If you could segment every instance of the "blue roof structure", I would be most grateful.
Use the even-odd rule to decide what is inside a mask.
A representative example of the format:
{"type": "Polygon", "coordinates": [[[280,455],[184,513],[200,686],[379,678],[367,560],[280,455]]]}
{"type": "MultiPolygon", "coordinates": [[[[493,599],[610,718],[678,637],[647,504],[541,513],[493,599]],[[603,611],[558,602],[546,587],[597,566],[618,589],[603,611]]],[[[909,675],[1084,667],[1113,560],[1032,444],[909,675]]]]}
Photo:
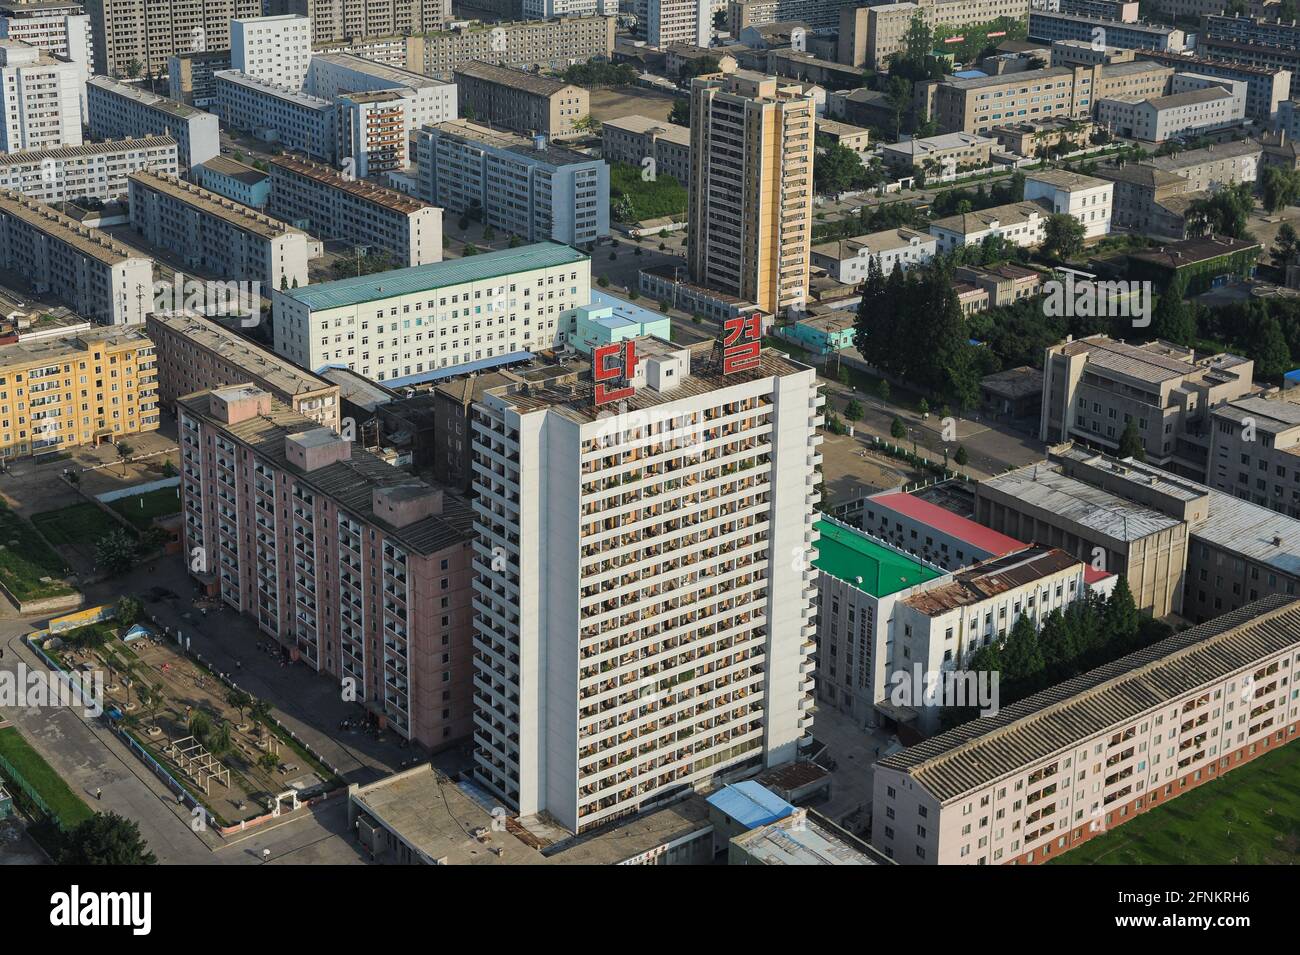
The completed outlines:
{"type": "Polygon", "coordinates": [[[953,73],[954,78],[959,79],[973,79],[984,78],[989,75],[981,70],[971,69],[960,71],[953,73]]]}
{"type": "Polygon", "coordinates": [[[791,815],[795,810],[794,806],[756,782],[749,780],[727,786],[706,798],[709,804],[748,829],[752,829],[766,825],[791,815]]]}
{"type": "Polygon", "coordinates": [[[422,384],[456,376],[486,370],[530,360],[535,356],[529,351],[518,351],[511,353],[430,370],[424,373],[386,380],[380,383],[385,387],[396,388],[422,384]]]}
{"type": "Polygon", "coordinates": [[[351,306],[383,298],[429,291],[438,288],[502,277],[517,273],[580,262],[588,258],[585,254],[560,243],[544,242],[441,262],[321,283],[314,283],[280,293],[304,305],[312,311],[351,306]]]}
{"type": "Polygon", "coordinates": [[[1296,369],[1284,374],[1284,379],[1289,382],[1295,382],[1300,383],[1300,369],[1296,369]]]}

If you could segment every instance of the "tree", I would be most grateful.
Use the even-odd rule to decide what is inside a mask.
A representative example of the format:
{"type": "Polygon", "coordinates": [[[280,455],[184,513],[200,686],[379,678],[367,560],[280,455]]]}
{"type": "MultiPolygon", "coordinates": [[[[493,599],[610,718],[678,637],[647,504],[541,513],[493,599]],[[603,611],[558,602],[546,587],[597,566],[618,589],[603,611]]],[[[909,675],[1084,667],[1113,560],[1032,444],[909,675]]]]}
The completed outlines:
{"type": "Polygon", "coordinates": [[[897,440],[901,440],[905,438],[907,434],[907,430],[900,417],[894,417],[891,423],[890,432],[891,436],[897,440]]]}
{"type": "Polygon", "coordinates": [[[1281,376],[1292,368],[1291,354],[1279,320],[1271,313],[1266,310],[1252,325],[1250,336],[1250,353],[1255,361],[1255,372],[1262,377],[1269,378],[1281,376]]]}
{"type": "Polygon", "coordinates": [[[1029,614],[1025,613],[1018,617],[1009,634],[1003,649],[1003,655],[1006,679],[1016,681],[1033,681],[1040,675],[1045,663],[1034,624],[1029,614]]]}
{"type": "Polygon", "coordinates": [[[854,151],[839,143],[832,143],[814,158],[814,182],[816,190],[819,194],[835,194],[849,191],[859,185],[865,171],[859,156],[854,151]]]}
{"type": "Polygon", "coordinates": [[[605,276],[600,276],[597,281],[598,286],[601,288],[608,288],[610,284],[610,280],[605,276]]]}
{"type": "Polygon", "coordinates": [[[492,241],[495,237],[495,229],[490,225],[484,226],[482,238],[486,241],[492,241]]]}
{"type": "Polygon", "coordinates": [[[226,695],[225,699],[227,704],[235,708],[239,713],[241,721],[243,720],[245,711],[252,705],[253,700],[250,694],[241,689],[232,689],[226,695]]]}
{"type": "Polygon", "coordinates": [[[119,528],[111,531],[95,543],[95,557],[96,565],[112,576],[123,573],[132,567],[137,556],[138,544],[125,530],[119,528]]]}
{"type": "Polygon", "coordinates": [[[1130,417],[1120,438],[1118,452],[1118,457],[1122,459],[1130,457],[1138,461],[1145,461],[1145,451],[1144,444],[1138,429],[1136,418],[1130,417]]]}
{"type": "Polygon", "coordinates": [[[858,400],[854,399],[849,401],[844,410],[844,416],[846,420],[857,422],[862,419],[864,412],[863,406],[858,400]]]}
{"type": "Polygon", "coordinates": [[[232,744],[232,731],[230,723],[224,720],[204,739],[205,747],[215,756],[219,757],[230,751],[232,744]]]}
{"type": "Polygon", "coordinates": [[[1286,266],[1292,262],[1300,246],[1300,240],[1295,229],[1290,222],[1285,222],[1280,226],[1272,253],[1273,264],[1278,268],[1285,270],[1286,266]]]}
{"type": "Polygon", "coordinates": [[[959,466],[967,466],[969,459],[969,455],[964,445],[958,445],[954,457],[954,462],[959,466]]]}
{"type": "Polygon", "coordinates": [[[669,116],[669,122],[679,125],[686,126],[690,125],[690,98],[682,98],[680,99],[675,99],[671,108],[669,116]]]}
{"type": "Polygon", "coordinates": [[[155,865],[157,860],[140,833],[138,824],[113,812],[96,814],[77,825],[68,835],[66,844],[59,856],[59,864],[64,865],[155,865]]]}
{"type": "Polygon", "coordinates": [[[888,380],[881,378],[877,386],[877,393],[882,404],[888,404],[891,397],[891,388],[888,380]]]}
{"type": "Polygon", "coordinates": [[[138,597],[131,595],[123,595],[118,601],[115,610],[115,617],[119,624],[125,627],[130,627],[143,617],[143,604],[138,597]]]}
{"type": "Polygon", "coordinates": [[[1290,205],[1295,205],[1300,194],[1300,172],[1273,166],[1264,170],[1261,185],[1261,195],[1265,209],[1271,213],[1290,205]]]}
{"type": "Polygon", "coordinates": [[[124,478],[126,474],[126,465],[130,457],[134,452],[134,448],[127,441],[118,441],[115,445],[115,449],[123,469],[122,471],[124,478]]]}
{"type": "Polygon", "coordinates": [[[1059,259],[1068,259],[1076,255],[1082,250],[1086,230],[1083,224],[1074,216],[1068,213],[1053,213],[1048,218],[1045,225],[1044,241],[1042,247],[1044,252],[1059,259]]]}
{"type": "Polygon", "coordinates": [[[1150,329],[1152,336],[1182,345],[1191,345],[1197,334],[1195,314],[1191,305],[1185,301],[1186,287],[1186,280],[1181,274],[1176,272],[1174,277],[1159,298],[1153,314],[1150,329]]]}
{"type": "Polygon", "coordinates": [[[462,251],[462,257],[467,257],[479,254],[479,249],[473,243],[467,243],[462,251]]]}
{"type": "Polygon", "coordinates": [[[1124,576],[1120,576],[1115,588],[1107,601],[1103,617],[1103,626],[1109,638],[1131,641],[1137,636],[1141,618],[1131,591],[1124,576]]]}
{"type": "Polygon", "coordinates": [[[1239,239],[1249,238],[1247,223],[1254,204],[1251,182],[1242,182],[1221,189],[1209,197],[1196,200],[1189,204],[1187,212],[1188,229],[1193,235],[1202,236],[1208,232],[1239,239]]]}

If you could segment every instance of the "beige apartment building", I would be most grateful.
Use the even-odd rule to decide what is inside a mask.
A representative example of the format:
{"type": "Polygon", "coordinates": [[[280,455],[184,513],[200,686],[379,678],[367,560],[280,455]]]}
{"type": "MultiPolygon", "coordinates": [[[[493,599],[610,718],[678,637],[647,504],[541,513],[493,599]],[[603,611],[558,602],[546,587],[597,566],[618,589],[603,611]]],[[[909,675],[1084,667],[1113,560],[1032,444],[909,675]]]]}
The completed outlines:
{"type": "Polygon", "coordinates": [[[1150,505],[1135,502],[1065,474],[1059,467],[1044,462],[1014,470],[988,479],[976,486],[975,521],[1012,538],[1060,548],[1097,570],[1124,576],[1138,608],[1158,618],[1182,611],[1188,547],[1188,524],[1150,505]]]}
{"type": "Polygon", "coordinates": [[[312,22],[312,39],[314,43],[376,37],[420,34],[441,29],[452,17],[450,0],[311,0],[262,0],[263,12],[253,15],[278,16],[294,14],[310,17],[312,22]]]}
{"type": "Polygon", "coordinates": [[[124,325],[142,323],[153,300],[153,260],[121,245],[106,234],[86,226],[44,204],[10,191],[0,191],[0,266],[21,277],[36,294],[52,294],[81,315],[103,325],[124,325]]]}
{"type": "Polygon", "coordinates": [[[590,114],[589,92],[581,87],[550,78],[484,62],[473,61],[456,67],[454,74],[460,116],[525,134],[543,135],[550,139],[562,139],[576,135],[575,124],[590,114]]]}
{"type": "Polygon", "coordinates": [[[841,62],[855,67],[886,68],[890,57],[904,51],[907,30],[913,17],[919,12],[931,29],[937,26],[975,26],[1003,17],[1024,20],[1029,14],[1030,0],[935,0],[919,0],[919,2],[906,2],[860,7],[846,6],[840,9],[837,58],[841,62]]]}
{"type": "Polygon", "coordinates": [[[799,85],[746,70],[692,81],[691,174],[689,181],[688,229],[690,274],[693,281],[753,303],[770,314],[807,303],[811,245],[815,104],[799,85]]]}
{"type": "Polygon", "coordinates": [[[138,329],[98,329],[0,346],[0,457],[6,460],[78,446],[114,442],[127,435],[156,430],[159,424],[155,347],[148,337],[138,329]]]}
{"type": "Polygon", "coordinates": [[[335,431],[341,430],[339,387],[260,346],[210,318],[189,312],[156,312],[147,317],[146,329],[157,350],[159,398],[167,407],[173,405],[178,398],[196,391],[250,382],[299,414],[335,431]]]}
{"type": "Polygon", "coordinates": [[[1285,395],[1271,399],[1248,397],[1228,401],[1213,410],[1210,420],[1211,437],[1207,483],[1215,489],[1300,519],[1300,401],[1287,400],[1285,395]]]}
{"type": "Polygon", "coordinates": [[[1203,480],[1210,443],[1210,414],[1216,406],[1253,392],[1253,361],[1229,354],[1198,356],[1193,350],[1161,341],[1132,345],[1100,335],[1049,346],[1044,358],[1044,386],[1039,439],[1051,445],[1073,439],[1114,453],[1130,420],[1135,421],[1149,464],[1203,480]]]}
{"type": "Polygon", "coordinates": [[[602,122],[602,157],[608,162],[628,163],[644,170],[649,169],[656,176],[670,176],[683,185],[690,181],[690,128],[640,115],[630,115],[602,122]],[[654,160],[652,166],[645,163],[646,158],[654,160]]]}
{"type": "Polygon", "coordinates": [[[1182,617],[1200,623],[1270,595],[1300,596],[1300,562],[1296,548],[1300,538],[1300,521],[1277,511],[1155,467],[1129,459],[1119,461],[1070,443],[1050,449],[1051,467],[1065,477],[1135,505],[1152,508],[1179,522],[1187,529],[1188,542],[1182,617]]]}
{"type": "Polygon", "coordinates": [[[232,608],[256,621],[259,629],[297,660],[344,685],[387,731],[432,749],[450,745],[470,736],[473,718],[471,569],[473,512],[462,499],[406,474],[311,419],[299,415],[250,383],[186,395],[177,401],[185,544],[194,576],[232,608]]]}
{"type": "Polygon", "coordinates": [[[1032,122],[1055,118],[1088,119],[1100,98],[1160,96],[1165,92],[1173,72],[1171,67],[1146,61],[1083,66],[1061,66],[979,78],[960,79],[946,77],[929,88],[930,115],[944,132],[964,131],[982,134],[1011,123],[1032,122]]]}
{"type": "Polygon", "coordinates": [[[116,78],[137,78],[168,75],[168,57],[181,53],[231,49],[230,20],[263,16],[262,0],[84,0],[82,5],[90,18],[94,55],[94,72],[116,78]]]}
{"type": "Polygon", "coordinates": [[[886,757],[875,765],[872,844],[900,864],[1033,864],[1049,860],[1263,754],[1294,741],[1300,722],[1300,705],[1291,692],[1300,671],[1300,600],[1274,596],[1186,631],[983,718],[886,757]]]}

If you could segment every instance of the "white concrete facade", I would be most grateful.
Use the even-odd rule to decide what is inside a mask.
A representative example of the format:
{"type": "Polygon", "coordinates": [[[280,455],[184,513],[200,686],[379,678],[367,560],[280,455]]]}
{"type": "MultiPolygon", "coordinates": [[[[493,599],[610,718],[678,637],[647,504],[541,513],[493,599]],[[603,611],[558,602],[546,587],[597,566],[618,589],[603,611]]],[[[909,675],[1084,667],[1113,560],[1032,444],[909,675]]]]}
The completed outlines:
{"type": "Polygon", "coordinates": [[[296,89],[303,87],[311,57],[312,30],[310,17],[296,15],[280,15],[231,20],[231,69],[287,88],[296,89]]]}
{"type": "Polygon", "coordinates": [[[813,543],[821,396],[811,369],[765,353],[758,368],[728,376],[700,365],[709,355],[639,338],[634,347],[647,349],[630,380],[638,391],[627,407],[602,414],[586,396],[530,396],[492,388],[475,407],[476,613],[476,780],[523,815],[546,811],[568,829],[580,831],[654,803],[680,787],[793,759],[811,724],[815,567],[790,560],[813,543]]]}
{"type": "Polygon", "coordinates": [[[23,149],[40,149],[80,145],[82,141],[82,106],[86,76],[83,65],[55,56],[20,40],[0,38],[0,93],[5,104],[4,115],[0,119],[0,151],[10,152],[23,149]]]}
{"type": "Polygon", "coordinates": [[[214,72],[216,95],[214,107],[228,126],[250,133],[264,140],[277,142],[288,150],[301,150],[311,156],[333,162],[337,157],[335,103],[298,90],[280,86],[246,75],[235,70],[214,72]]]}
{"type": "Polygon", "coordinates": [[[127,191],[127,176],[140,169],[150,169],[170,175],[178,174],[178,148],[174,138],[157,136],[100,143],[85,143],[80,146],[17,152],[0,156],[0,189],[12,189],[30,198],[49,203],[84,197],[106,200],[124,196],[127,191]]]}
{"type": "Polygon", "coordinates": [[[392,271],[358,280],[318,283],[286,293],[272,293],[275,352],[313,370],[328,364],[343,365],[379,382],[431,374],[442,369],[565,345],[574,308],[590,303],[590,260],[583,254],[554,245],[538,245],[475,256],[472,269],[461,268],[466,259],[392,271]]]}
{"type": "Polygon", "coordinates": [[[164,135],[176,138],[178,149],[178,164],[183,174],[192,165],[205,162],[220,154],[219,121],[216,115],[148,92],[137,86],[119,82],[104,76],[95,76],[87,83],[87,128],[91,139],[102,140],[164,135]]]}
{"type": "Polygon", "coordinates": [[[1085,239],[1108,235],[1111,229],[1114,183],[1106,180],[1057,170],[1046,170],[1036,173],[1029,173],[1025,179],[1024,196],[1027,201],[1042,200],[1050,204],[1054,213],[1067,213],[1075,217],[1085,228],[1085,239]]]}

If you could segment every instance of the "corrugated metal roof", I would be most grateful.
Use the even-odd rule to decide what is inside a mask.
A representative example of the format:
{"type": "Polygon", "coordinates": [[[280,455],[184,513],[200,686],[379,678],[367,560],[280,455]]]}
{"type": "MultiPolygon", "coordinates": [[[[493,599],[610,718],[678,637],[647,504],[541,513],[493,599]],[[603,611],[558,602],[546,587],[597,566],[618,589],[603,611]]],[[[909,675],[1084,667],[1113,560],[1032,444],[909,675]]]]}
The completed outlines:
{"type": "Polygon", "coordinates": [[[282,293],[314,311],[354,305],[374,300],[500,277],[523,272],[585,261],[587,256],[566,245],[546,242],[419,266],[305,286],[282,293]]]}
{"type": "Polygon", "coordinates": [[[794,810],[794,806],[753,780],[747,780],[736,784],[727,786],[707,798],[708,803],[739,823],[749,829],[768,824],[790,815],[794,810]]]}
{"type": "Polygon", "coordinates": [[[996,716],[977,719],[880,760],[879,766],[909,775],[941,802],[951,801],[1044,759],[1071,749],[1079,742],[1118,727],[1167,702],[1237,672],[1300,643],[1300,599],[1275,595],[1176,635],[1002,709],[996,716]]]}
{"type": "Polygon", "coordinates": [[[1115,539],[1133,541],[1178,525],[1179,521],[1157,510],[1134,502],[1061,473],[1055,466],[1046,463],[1033,465],[992,477],[981,483],[980,487],[994,489],[1026,503],[1115,539]]]}

